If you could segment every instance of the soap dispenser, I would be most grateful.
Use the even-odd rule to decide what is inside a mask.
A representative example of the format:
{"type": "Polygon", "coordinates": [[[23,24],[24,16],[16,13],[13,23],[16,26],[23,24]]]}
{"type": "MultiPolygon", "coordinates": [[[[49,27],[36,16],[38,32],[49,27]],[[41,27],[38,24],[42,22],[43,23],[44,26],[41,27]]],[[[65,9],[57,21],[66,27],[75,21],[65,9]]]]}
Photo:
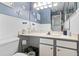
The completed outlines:
{"type": "Polygon", "coordinates": [[[63,35],[67,35],[67,30],[64,30],[63,33],[63,35]]]}

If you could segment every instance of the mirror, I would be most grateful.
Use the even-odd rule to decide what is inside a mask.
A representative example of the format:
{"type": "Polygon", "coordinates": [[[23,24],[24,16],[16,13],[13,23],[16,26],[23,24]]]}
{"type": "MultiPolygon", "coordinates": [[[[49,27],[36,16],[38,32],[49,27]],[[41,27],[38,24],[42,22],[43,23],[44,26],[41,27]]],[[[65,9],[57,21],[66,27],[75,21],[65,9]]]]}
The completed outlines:
{"type": "MultiPolygon", "coordinates": [[[[75,2],[55,2],[47,3],[47,4],[42,2],[40,3],[36,2],[35,4],[38,4],[34,6],[34,10],[38,13],[39,13],[40,17],[40,19],[38,23],[40,24],[40,32],[43,31],[43,32],[47,32],[51,30],[54,31],[61,31],[68,30],[64,28],[64,24],[72,14],[76,11],[77,7],[77,3],[75,2]],[[40,6],[39,7],[39,5],[40,5],[40,6]]],[[[39,19],[39,16],[38,17],[39,19]]]]}
{"type": "MultiPolygon", "coordinates": [[[[52,18],[51,21],[51,27],[52,31],[61,31],[61,12],[58,12],[60,13],[56,15],[52,15],[51,18],[52,18]]],[[[53,14],[53,13],[52,12],[52,14],[53,14]]]]}

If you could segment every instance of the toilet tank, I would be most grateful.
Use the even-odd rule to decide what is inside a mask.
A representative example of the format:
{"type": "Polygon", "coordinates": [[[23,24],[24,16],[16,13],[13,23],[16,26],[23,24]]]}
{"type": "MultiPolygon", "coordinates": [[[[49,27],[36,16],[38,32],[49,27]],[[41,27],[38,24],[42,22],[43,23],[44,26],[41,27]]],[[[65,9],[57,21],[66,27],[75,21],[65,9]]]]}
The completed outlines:
{"type": "Polygon", "coordinates": [[[0,56],[11,56],[17,52],[18,51],[19,39],[20,38],[15,37],[17,38],[12,38],[0,40],[0,56]]]}

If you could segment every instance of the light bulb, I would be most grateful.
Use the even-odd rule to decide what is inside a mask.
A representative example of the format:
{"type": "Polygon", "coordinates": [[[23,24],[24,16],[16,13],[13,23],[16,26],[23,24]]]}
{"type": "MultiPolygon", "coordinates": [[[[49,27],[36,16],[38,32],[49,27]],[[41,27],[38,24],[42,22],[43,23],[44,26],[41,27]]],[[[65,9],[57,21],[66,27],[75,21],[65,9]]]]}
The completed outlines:
{"type": "Polygon", "coordinates": [[[49,8],[46,6],[44,6],[44,8],[49,8]]]}
{"type": "Polygon", "coordinates": [[[58,4],[59,3],[54,3],[53,6],[57,6],[58,4]]]}
{"type": "Polygon", "coordinates": [[[38,8],[36,8],[36,10],[41,10],[38,8]]]}
{"type": "Polygon", "coordinates": [[[51,3],[49,6],[48,4],[48,7],[52,7],[51,3]]]}
{"type": "Polygon", "coordinates": [[[39,8],[42,9],[43,9],[43,5],[42,7],[39,8]]]}
{"type": "Polygon", "coordinates": [[[42,6],[41,1],[40,3],[39,1],[38,6],[42,6]]]}
{"type": "Polygon", "coordinates": [[[53,2],[47,2],[47,4],[51,4],[53,2]]]}
{"type": "Polygon", "coordinates": [[[34,8],[38,7],[37,6],[36,2],[35,4],[34,2],[34,8]]]}

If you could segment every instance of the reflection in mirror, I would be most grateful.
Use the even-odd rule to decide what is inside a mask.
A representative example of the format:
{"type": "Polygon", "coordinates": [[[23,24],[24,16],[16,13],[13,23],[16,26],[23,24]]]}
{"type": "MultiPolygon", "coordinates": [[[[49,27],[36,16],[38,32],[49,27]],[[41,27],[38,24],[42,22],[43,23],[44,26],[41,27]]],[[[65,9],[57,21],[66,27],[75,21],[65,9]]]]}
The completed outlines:
{"type": "Polygon", "coordinates": [[[50,16],[52,17],[51,23],[51,27],[52,31],[61,31],[61,12],[60,12],[57,14],[55,16],[53,12],[52,14],[54,15],[50,16]]]}
{"type": "Polygon", "coordinates": [[[69,20],[68,19],[73,13],[76,9],[76,4],[73,2],[58,2],[58,6],[54,7],[52,7],[52,8],[51,12],[52,10],[51,15],[51,22],[52,26],[51,24],[51,29],[54,31],[63,31],[67,29],[64,29],[64,25],[65,21],[69,20]]]}
{"type": "Polygon", "coordinates": [[[37,23],[39,23],[39,32],[47,32],[51,30],[51,27],[50,20],[51,19],[50,14],[51,14],[50,11],[51,13],[50,8],[52,7],[52,3],[39,2],[36,2],[34,5],[34,9],[37,14],[37,23]]]}
{"type": "MultiPolygon", "coordinates": [[[[64,28],[64,24],[75,11],[76,11],[77,7],[77,3],[75,2],[53,2],[47,3],[39,2],[35,2],[33,7],[33,11],[36,19],[36,22],[39,23],[39,28],[40,26],[39,30],[40,28],[40,32],[44,32],[55,31],[68,31],[66,30],[68,29],[64,28]],[[35,14],[36,13],[38,15],[35,15],[35,14]],[[39,15],[40,15],[40,16],[39,17],[39,15]],[[40,20],[39,21],[39,19],[40,19],[40,20]]],[[[70,26],[70,25],[69,24],[69,26],[70,26]]],[[[70,31],[70,28],[69,29],[70,31]]]]}

